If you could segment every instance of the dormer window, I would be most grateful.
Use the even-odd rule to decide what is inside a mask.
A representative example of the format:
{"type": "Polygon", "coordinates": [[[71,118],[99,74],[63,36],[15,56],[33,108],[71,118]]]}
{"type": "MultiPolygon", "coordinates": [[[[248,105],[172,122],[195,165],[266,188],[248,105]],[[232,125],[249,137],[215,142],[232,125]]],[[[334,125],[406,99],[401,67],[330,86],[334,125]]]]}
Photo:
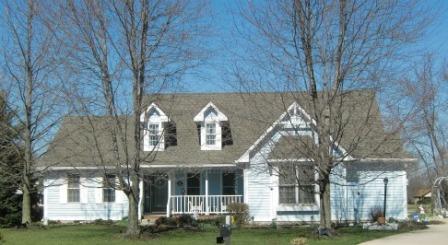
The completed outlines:
{"type": "Polygon", "coordinates": [[[209,145],[215,145],[216,143],[216,123],[206,123],[206,144],[209,145]]]}
{"type": "Polygon", "coordinates": [[[194,117],[194,121],[198,124],[198,128],[201,150],[221,150],[223,145],[222,138],[222,132],[223,124],[227,122],[228,118],[211,102],[210,102],[194,117]]]}
{"type": "Polygon", "coordinates": [[[165,144],[165,137],[167,128],[167,124],[170,120],[162,110],[154,103],[152,103],[145,112],[141,114],[140,120],[143,126],[143,151],[164,151],[166,147],[165,144]]]}
{"type": "Polygon", "coordinates": [[[149,123],[148,129],[149,135],[149,145],[153,147],[157,146],[159,144],[160,138],[159,124],[153,123],[149,123]]]}

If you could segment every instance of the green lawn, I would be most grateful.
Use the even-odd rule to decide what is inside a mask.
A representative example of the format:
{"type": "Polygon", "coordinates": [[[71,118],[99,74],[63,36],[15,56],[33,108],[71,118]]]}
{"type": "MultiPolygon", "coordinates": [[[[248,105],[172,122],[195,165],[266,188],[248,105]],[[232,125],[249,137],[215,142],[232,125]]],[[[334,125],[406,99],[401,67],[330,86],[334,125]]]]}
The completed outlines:
{"type": "MultiPolygon", "coordinates": [[[[181,230],[162,233],[154,237],[135,241],[124,240],[120,234],[126,227],[119,225],[99,225],[89,224],[87,225],[67,225],[51,226],[47,228],[32,228],[28,230],[4,229],[0,229],[3,239],[3,244],[12,244],[51,245],[61,244],[68,245],[82,245],[86,244],[109,245],[144,244],[148,245],[155,244],[183,244],[188,245],[215,244],[215,240],[218,232],[216,228],[208,228],[201,232],[181,231],[181,230]]],[[[280,244],[289,244],[290,240],[299,236],[307,236],[310,244],[330,244],[334,245],[341,244],[356,244],[365,241],[398,233],[399,232],[385,232],[363,231],[359,228],[346,228],[338,229],[339,235],[331,239],[316,239],[311,233],[310,228],[299,227],[291,228],[272,229],[268,228],[246,229],[233,230],[232,244],[267,244],[271,245],[280,244]]]]}

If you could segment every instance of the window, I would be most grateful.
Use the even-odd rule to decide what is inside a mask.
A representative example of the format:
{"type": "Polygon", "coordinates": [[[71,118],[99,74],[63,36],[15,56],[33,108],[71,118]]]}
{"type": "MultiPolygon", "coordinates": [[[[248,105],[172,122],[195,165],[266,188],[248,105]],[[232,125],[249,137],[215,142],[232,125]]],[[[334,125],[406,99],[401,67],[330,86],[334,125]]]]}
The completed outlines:
{"type": "Polygon", "coordinates": [[[68,184],[67,188],[68,194],[67,192],[68,202],[80,202],[80,179],[79,175],[68,175],[68,184]]]}
{"type": "Polygon", "coordinates": [[[200,195],[200,174],[198,173],[188,173],[187,176],[187,195],[200,195]]]}
{"type": "Polygon", "coordinates": [[[150,146],[157,146],[159,142],[159,124],[151,124],[153,123],[149,124],[149,142],[150,146]]]}
{"type": "Polygon", "coordinates": [[[233,173],[223,173],[222,178],[223,189],[222,191],[223,195],[235,195],[235,174],[233,173]]]}
{"type": "Polygon", "coordinates": [[[285,166],[279,166],[279,204],[314,204],[315,200],[314,167],[309,165],[289,165],[285,166]]]}
{"type": "Polygon", "coordinates": [[[216,143],[216,124],[214,123],[207,123],[206,126],[206,144],[209,145],[215,145],[216,143]]]}
{"type": "Polygon", "coordinates": [[[115,175],[106,175],[105,179],[104,177],[103,180],[103,202],[115,202],[115,183],[116,179],[115,175]]]}

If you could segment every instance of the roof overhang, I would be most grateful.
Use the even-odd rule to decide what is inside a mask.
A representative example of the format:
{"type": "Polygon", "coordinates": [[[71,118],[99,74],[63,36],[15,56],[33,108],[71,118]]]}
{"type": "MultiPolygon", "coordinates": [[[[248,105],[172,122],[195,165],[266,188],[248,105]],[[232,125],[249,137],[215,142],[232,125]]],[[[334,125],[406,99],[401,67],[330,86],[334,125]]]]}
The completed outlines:
{"type": "MultiPolygon", "coordinates": [[[[144,165],[141,165],[140,168],[143,169],[153,169],[174,168],[180,168],[184,169],[189,168],[218,168],[237,167],[236,163],[231,163],[227,164],[223,163],[223,164],[171,164],[144,165]]],[[[116,166],[83,166],[79,167],[73,166],[53,166],[51,167],[38,167],[37,169],[41,171],[44,170],[52,171],[77,170],[101,170],[99,169],[111,170],[116,169],[116,166]]],[[[122,168],[126,168],[126,166],[122,166],[122,168]]]]}

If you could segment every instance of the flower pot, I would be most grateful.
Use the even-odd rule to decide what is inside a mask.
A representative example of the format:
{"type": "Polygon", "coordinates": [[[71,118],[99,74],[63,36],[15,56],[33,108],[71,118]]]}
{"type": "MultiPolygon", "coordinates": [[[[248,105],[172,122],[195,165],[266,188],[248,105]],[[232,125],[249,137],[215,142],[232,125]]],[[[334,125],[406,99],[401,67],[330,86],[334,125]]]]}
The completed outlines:
{"type": "Polygon", "coordinates": [[[386,221],[385,217],[379,217],[378,216],[377,221],[380,225],[384,225],[386,222],[386,221]]]}

